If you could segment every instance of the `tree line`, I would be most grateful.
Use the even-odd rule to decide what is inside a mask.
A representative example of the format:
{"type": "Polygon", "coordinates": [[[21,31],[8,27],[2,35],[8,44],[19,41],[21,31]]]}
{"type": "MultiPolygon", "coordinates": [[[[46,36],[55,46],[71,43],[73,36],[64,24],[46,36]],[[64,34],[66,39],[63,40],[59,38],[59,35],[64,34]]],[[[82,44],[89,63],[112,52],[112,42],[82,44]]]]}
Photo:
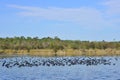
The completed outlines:
{"type": "Polygon", "coordinates": [[[8,37],[4,38],[0,38],[0,49],[3,50],[8,49],[21,50],[25,50],[23,49],[30,51],[28,50],[35,49],[53,49],[56,53],[60,48],[60,50],[67,49],[109,49],[107,48],[114,49],[120,49],[120,41],[112,41],[110,42],[102,40],[104,41],[88,41],[72,40],[61,40],[60,38],[56,37],[52,38],[50,37],[46,37],[39,39],[41,38],[35,37],[26,37],[22,36],[20,37],[14,37],[12,38],[8,37]]]}

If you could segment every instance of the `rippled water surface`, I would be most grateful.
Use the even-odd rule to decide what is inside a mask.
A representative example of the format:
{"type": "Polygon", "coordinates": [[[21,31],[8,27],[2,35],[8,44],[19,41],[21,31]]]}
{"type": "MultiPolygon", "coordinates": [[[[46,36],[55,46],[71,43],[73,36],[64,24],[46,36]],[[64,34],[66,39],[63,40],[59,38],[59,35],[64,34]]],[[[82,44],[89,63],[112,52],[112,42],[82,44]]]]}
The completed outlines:
{"type": "MultiPolygon", "coordinates": [[[[0,80],[120,80],[120,57],[103,57],[108,60],[109,59],[111,63],[110,65],[102,65],[104,64],[96,65],[92,65],[88,66],[84,65],[80,65],[76,64],[78,65],[64,66],[40,66],[24,67],[20,67],[14,66],[16,67],[7,68],[3,66],[2,66],[4,61],[8,61],[11,60],[11,59],[8,58],[0,59],[0,80]]],[[[21,59],[21,58],[17,61],[21,61],[25,58],[21,59]]],[[[29,57],[28,59],[30,59],[29,57]]],[[[33,57],[32,59],[34,59],[33,57]]],[[[57,59],[59,59],[58,57],[57,59]]],[[[14,60],[13,58],[12,61],[13,60],[14,60]]]]}

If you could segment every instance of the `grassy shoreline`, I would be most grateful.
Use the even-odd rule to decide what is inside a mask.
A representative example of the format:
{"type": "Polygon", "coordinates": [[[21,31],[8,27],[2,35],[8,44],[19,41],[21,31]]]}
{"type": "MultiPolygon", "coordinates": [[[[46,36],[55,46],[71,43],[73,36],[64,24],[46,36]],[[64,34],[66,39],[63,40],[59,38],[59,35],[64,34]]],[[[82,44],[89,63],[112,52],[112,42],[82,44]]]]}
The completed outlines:
{"type": "Polygon", "coordinates": [[[31,49],[30,51],[26,50],[15,50],[8,49],[4,50],[0,50],[0,56],[4,56],[4,55],[8,56],[12,56],[16,55],[19,56],[23,55],[36,56],[50,57],[59,56],[119,56],[120,54],[120,50],[114,49],[79,49],[73,50],[75,49],[69,49],[59,50],[55,53],[52,49],[31,49]]]}

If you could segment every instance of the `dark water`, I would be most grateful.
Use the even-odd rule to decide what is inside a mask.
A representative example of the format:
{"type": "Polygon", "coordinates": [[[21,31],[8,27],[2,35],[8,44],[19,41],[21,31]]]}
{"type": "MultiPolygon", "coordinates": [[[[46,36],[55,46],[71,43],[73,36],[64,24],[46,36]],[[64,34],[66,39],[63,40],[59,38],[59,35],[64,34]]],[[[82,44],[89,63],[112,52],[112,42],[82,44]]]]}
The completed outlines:
{"type": "Polygon", "coordinates": [[[48,58],[30,57],[16,57],[14,58],[6,58],[0,59],[0,80],[120,80],[120,57],[86,57],[67,57],[61,58],[63,57],[53,58],[48,58]],[[42,64],[38,66],[34,65],[35,64],[46,62],[45,64],[49,64],[47,63],[51,60],[56,62],[56,65],[54,65],[50,64],[50,66],[46,65],[42,65],[42,64]],[[18,65],[13,66],[16,61],[20,64],[19,65],[23,64],[24,62],[24,66],[19,67],[18,65]],[[13,67],[8,67],[8,68],[2,65],[6,61],[5,65],[6,64],[8,63],[13,67]],[[26,65],[25,61],[27,61],[32,64],[32,66],[26,65]],[[91,64],[89,63],[94,62],[94,60],[98,60],[97,64],[91,64]],[[61,62],[62,63],[66,65],[57,65],[57,61],[59,63],[60,60],[61,62]],[[77,63],[81,61],[82,59],[83,63],[79,64],[77,63]],[[89,64],[91,65],[86,65],[89,64]],[[37,61],[39,62],[36,62],[37,61]]]}

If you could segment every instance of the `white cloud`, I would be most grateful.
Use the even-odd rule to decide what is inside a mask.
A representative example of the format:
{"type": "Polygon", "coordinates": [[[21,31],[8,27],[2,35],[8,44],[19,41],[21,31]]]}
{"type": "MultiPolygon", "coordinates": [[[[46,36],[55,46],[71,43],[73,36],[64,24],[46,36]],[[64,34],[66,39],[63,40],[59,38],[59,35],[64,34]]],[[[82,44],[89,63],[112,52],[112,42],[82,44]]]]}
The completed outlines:
{"type": "Polygon", "coordinates": [[[106,12],[104,13],[107,18],[108,21],[109,19],[109,22],[113,25],[111,26],[119,27],[120,21],[120,0],[107,0],[103,3],[101,4],[105,6],[104,7],[107,9],[103,12],[106,12]]]}
{"type": "Polygon", "coordinates": [[[75,8],[61,8],[51,7],[47,8],[33,7],[26,6],[12,5],[8,5],[8,7],[10,7],[15,8],[20,10],[21,11],[16,13],[22,16],[33,17],[35,17],[41,19],[54,20],[61,21],[65,21],[74,22],[80,24],[80,26],[91,27],[102,27],[101,24],[104,26],[110,26],[110,23],[104,19],[102,12],[101,12],[98,10],[94,8],[85,7],[75,8]]]}
{"type": "Polygon", "coordinates": [[[112,14],[120,14],[120,0],[108,0],[102,4],[105,5],[108,9],[107,8],[107,13],[112,14]]]}

